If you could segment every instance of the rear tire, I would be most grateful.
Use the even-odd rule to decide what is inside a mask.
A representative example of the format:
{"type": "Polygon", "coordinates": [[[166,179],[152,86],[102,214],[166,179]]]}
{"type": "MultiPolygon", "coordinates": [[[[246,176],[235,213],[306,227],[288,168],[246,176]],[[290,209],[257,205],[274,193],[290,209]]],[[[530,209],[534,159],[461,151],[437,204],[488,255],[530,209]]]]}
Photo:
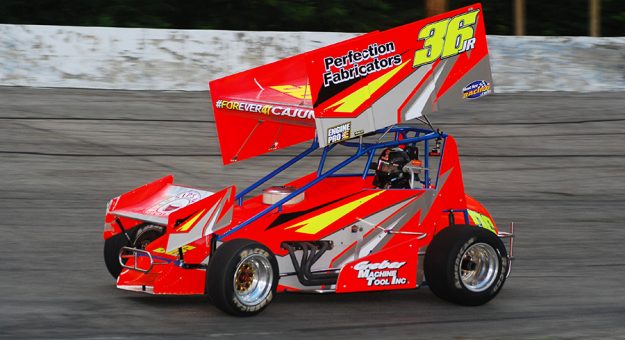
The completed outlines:
{"type": "Polygon", "coordinates": [[[145,225],[138,228],[132,229],[127,232],[130,238],[134,240],[131,244],[123,233],[120,233],[106,240],[105,239],[104,252],[104,257],[106,266],[110,274],[116,279],[122,271],[122,267],[119,261],[119,254],[122,247],[131,246],[138,249],[144,249],[150,243],[155,240],[163,234],[163,228],[155,225],[145,225]]]}
{"type": "Polygon", "coordinates": [[[275,295],[278,282],[278,265],[275,257],[268,248],[254,241],[243,239],[236,239],[223,244],[218,248],[211,259],[207,274],[207,289],[210,300],[220,309],[229,314],[237,316],[251,316],[259,313],[269,305],[275,295]]]}
{"type": "Polygon", "coordinates": [[[119,262],[119,253],[122,247],[130,245],[128,241],[123,233],[120,233],[109,238],[105,240],[104,249],[104,258],[107,269],[113,278],[117,279],[117,278],[121,272],[122,268],[121,264],[119,262]]]}
{"type": "Polygon", "coordinates": [[[496,296],[504,284],[509,265],[506,248],[497,235],[490,231],[479,227],[464,225],[454,225],[446,228],[438,233],[428,247],[424,263],[424,271],[426,280],[430,288],[435,295],[441,298],[461,305],[474,306],[485,304],[496,296]]]}
{"type": "Polygon", "coordinates": [[[139,249],[146,249],[147,245],[148,245],[152,242],[158,238],[163,235],[164,228],[159,226],[153,225],[146,225],[139,228],[136,233],[134,239],[133,243],[133,247],[139,249]]]}

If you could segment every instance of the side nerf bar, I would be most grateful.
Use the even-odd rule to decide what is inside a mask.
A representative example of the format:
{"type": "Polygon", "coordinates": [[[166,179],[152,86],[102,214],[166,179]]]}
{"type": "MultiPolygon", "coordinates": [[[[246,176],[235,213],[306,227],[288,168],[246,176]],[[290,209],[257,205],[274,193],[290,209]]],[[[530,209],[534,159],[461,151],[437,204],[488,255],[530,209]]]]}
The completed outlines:
{"type": "Polygon", "coordinates": [[[510,227],[510,231],[508,232],[499,231],[498,233],[498,237],[502,239],[507,239],[509,240],[508,249],[509,247],[508,258],[509,262],[508,267],[508,271],[506,275],[507,278],[510,275],[512,263],[512,260],[514,260],[513,252],[514,240],[515,235],[514,234],[514,222],[511,222],[510,227]]]}

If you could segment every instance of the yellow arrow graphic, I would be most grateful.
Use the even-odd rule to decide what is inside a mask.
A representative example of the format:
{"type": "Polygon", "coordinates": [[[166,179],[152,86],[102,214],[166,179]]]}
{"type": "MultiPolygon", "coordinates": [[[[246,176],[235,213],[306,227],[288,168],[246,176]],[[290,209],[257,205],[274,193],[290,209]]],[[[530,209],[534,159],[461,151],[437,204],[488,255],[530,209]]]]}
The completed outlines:
{"type": "Polygon", "coordinates": [[[204,213],[205,209],[202,210],[190,219],[177,229],[176,228],[176,232],[185,232],[189,230],[195,223],[200,216],[204,213]]]}
{"type": "Polygon", "coordinates": [[[337,107],[334,112],[352,112],[368,99],[370,98],[370,95],[374,93],[386,83],[409,62],[407,61],[396,67],[382,76],[372,81],[371,82],[329,106],[327,108],[332,108],[337,107]]]}
{"type": "Polygon", "coordinates": [[[299,227],[296,232],[308,234],[315,234],[322,230],[337,220],[353,210],[384,192],[384,190],[381,190],[359,199],[353,201],[323,213],[287,227],[284,229],[290,229],[299,227]]]}

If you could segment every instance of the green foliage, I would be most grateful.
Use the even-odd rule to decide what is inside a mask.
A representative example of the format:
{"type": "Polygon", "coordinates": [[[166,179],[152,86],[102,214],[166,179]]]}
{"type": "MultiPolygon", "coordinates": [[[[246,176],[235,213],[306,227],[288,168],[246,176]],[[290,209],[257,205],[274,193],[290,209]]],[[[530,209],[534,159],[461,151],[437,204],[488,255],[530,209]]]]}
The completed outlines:
{"type": "MultiPolygon", "coordinates": [[[[485,0],[481,1],[485,17],[485,22],[487,30],[487,34],[506,35],[514,34],[513,19],[514,15],[512,6],[513,0],[485,0]]],[[[450,8],[453,9],[470,5],[479,2],[476,0],[450,0],[450,8]]]]}
{"type": "MultiPolygon", "coordinates": [[[[424,17],[424,1],[410,0],[253,0],[133,0],[1,0],[0,5],[0,23],[99,26],[204,29],[299,31],[320,31],[365,32],[384,29],[411,22],[424,17]]],[[[526,0],[526,30],[528,35],[588,35],[588,0],[526,0]]],[[[513,34],[513,0],[482,0],[489,34],[513,34]]],[[[602,36],[625,36],[625,0],[602,0],[602,36]]],[[[448,0],[450,9],[457,8],[477,2],[477,0],[448,0]]]]}

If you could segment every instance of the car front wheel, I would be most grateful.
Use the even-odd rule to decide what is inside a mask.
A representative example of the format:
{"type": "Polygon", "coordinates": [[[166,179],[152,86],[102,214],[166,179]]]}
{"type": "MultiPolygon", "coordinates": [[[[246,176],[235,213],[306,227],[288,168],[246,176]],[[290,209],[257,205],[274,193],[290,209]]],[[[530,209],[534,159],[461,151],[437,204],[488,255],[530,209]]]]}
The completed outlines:
{"type": "Polygon", "coordinates": [[[485,304],[496,296],[504,284],[508,270],[509,262],[506,249],[503,243],[497,235],[490,231],[476,226],[460,225],[455,225],[446,228],[438,233],[428,247],[424,263],[424,271],[427,283],[434,294],[443,299],[459,304],[472,306],[485,304]]]}

